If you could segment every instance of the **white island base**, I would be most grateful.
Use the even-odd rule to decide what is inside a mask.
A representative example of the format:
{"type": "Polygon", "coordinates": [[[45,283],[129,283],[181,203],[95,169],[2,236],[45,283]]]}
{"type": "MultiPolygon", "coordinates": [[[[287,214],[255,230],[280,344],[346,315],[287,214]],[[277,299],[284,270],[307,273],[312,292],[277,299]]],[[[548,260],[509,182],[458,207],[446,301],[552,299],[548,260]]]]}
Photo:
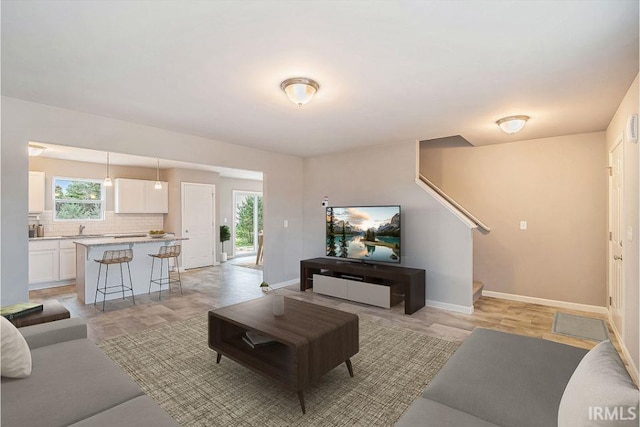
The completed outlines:
{"type": "MultiPolygon", "coordinates": [[[[187,239],[174,236],[167,236],[162,238],[139,237],[135,238],[111,238],[87,239],[75,241],[76,247],[76,287],[78,299],[85,304],[93,304],[95,300],[99,266],[101,265],[93,260],[102,259],[104,251],[111,250],[120,250],[133,249],[133,259],[130,264],[132,286],[134,295],[148,293],[152,262],[152,258],[148,255],[158,253],[161,246],[171,245],[187,239]]],[[[121,284],[120,264],[113,264],[109,266],[108,282],[107,287],[121,284]]],[[[129,286],[129,276],[126,263],[122,263],[122,268],[125,286],[129,286]]],[[[122,298],[122,293],[114,293],[105,295],[107,301],[122,298]]],[[[158,278],[160,274],[159,262],[155,262],[154,279],[158,278]]],[[[105,265],[100,275],[100,288],[104,288],[105,265]]],[[[158,284],[153,284],[150,292],[157,292],[159,288],[158,284]]],[[[131,291],[125,290],[125,297],[131,298],[131,291]]],[[[98,293],[98,302],[102,302],[103,295],[98,293]]],[[[166,262],[163,271],[166,276],[166,262]]],[[[168,289],[164,285],[163,290],[168,289]]],[[[109,291],[117,290],[114,288],[109,291]]]]}

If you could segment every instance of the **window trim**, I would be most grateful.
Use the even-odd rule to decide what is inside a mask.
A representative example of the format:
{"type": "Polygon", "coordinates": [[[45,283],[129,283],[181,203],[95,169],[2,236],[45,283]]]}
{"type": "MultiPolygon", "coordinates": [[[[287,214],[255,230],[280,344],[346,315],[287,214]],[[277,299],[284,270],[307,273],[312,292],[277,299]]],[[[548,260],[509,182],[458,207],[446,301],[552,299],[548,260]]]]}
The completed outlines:
{"type": "Polygon", "coordinates": [[[93,178],[71,177],[57,176],[53,176],[51,182],[52,215],[53,222],[101,222],[105,221],[106,203],[106,189],[103,180],[93,178]],[[100,183],[100,188],[101,198],[93,200],[61,199],[57,199],[55,194],[56,180],[80,181],[85,182],[100,183]],[[100,218],[92,219],[59,219],[56,215],[56,202],[79,203],[95,203],[100,202],[100,218]]]}

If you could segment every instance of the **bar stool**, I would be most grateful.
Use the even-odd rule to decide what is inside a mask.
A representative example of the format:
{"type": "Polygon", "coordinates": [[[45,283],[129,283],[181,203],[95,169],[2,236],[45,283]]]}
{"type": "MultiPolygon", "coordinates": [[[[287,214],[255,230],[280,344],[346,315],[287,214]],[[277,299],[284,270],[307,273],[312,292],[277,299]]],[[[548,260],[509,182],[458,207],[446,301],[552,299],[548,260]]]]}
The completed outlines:
{"type": "Polygon", "coordinates": [[[150,295],[152,283],[159,285],[159,301],[161,298],[162,285],[167,285],[171,291],[171,283],[179,283],[181,295],[183,294],[179,269],[178,257],[181,253],[181,245],[172,245],[168,246],[161,246],[158,254],[147,254],[152,257],[152,264],[149,287],[149,293],[150,295]],[[177,280],[171,278],[169,267],[169,258],[175,258],[175,268],[177,272],[178,278],[177,280]],[[160,277],[156,279],[153,279],[153,274],[155,259],[160,259],[160,277]],[[167,276],[164,278],[162,270],[164,260],[167,260],[167,276]]]}
{"type": "Polygon", "coordinates": [[[133,252],[130,248],[125,250],[109,250],[104,252],[102,259],[95,259],[94,261],[99,263],[99,270],[97,278],[97,283],[94,301],[94,307],[96,305],[98,292],[103,293],[103,304],[102,311],[105,310],[106,295],[121,292],[124,300],[125,298],[125,290],[131,291],[134,306],[135,304],[135,299],[129,263],[133,260],[133,252]],[[116,285],[108,286],[108,274],[109,266],[117,263],[120,267],[121,283],[116,285]],[[128,275],[129,273],[130,286],[125,286],[122,264],[127,263],[128,275]],[[106,265],[105,277],[104,282],[104,286],[100,289],[100,280],[101,270],[103,265],[106,265]],[[120,290],[114,291],[106,291],[111,288],[120,288],[120,290]]]}

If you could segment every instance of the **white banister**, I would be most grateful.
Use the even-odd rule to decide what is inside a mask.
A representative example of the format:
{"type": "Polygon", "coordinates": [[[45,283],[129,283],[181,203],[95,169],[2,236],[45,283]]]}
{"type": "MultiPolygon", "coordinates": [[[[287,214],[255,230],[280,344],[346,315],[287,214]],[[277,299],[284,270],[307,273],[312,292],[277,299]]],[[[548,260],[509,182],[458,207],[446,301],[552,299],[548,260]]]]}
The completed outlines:
{"type": "Polygon", "coordinates": [[[415,181],[418,186],[428,193],[455,215],[470,228],[474,228],[484,234],[488,234],[491,230],[488,226],[481,221],[454,200],[438,187],[421,174],[419,174],[415,181]]]}

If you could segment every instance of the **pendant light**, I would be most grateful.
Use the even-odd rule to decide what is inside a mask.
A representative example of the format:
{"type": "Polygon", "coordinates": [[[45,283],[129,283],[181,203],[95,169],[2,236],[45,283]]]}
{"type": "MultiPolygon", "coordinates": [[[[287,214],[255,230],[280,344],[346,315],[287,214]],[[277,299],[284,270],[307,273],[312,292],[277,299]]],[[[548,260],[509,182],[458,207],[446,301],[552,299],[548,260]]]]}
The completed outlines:
{"type": "Polygon", "coordinates": [[[110,154],[111,153],[107,152],[106,172],[106,176],[104,180],[103,185],[107,187],[111,187],[113,184],[111,179],[109,175],[110,163],[110,154]]]}
{"type": "Polygon", "coordinates": [[[157,160],[157,168],[156,181],[154,187],[156,190],[160,190],[163,188],[162,185],[162,184],[159,178],[159,157],[157,160]]]}
{"type": "Polygon", "coordinates": [[[39,156],[43,153],[46,148],[46,147],[35,144],[29,143],[28,146],[28,154],[30,157],[39,156]]]}

